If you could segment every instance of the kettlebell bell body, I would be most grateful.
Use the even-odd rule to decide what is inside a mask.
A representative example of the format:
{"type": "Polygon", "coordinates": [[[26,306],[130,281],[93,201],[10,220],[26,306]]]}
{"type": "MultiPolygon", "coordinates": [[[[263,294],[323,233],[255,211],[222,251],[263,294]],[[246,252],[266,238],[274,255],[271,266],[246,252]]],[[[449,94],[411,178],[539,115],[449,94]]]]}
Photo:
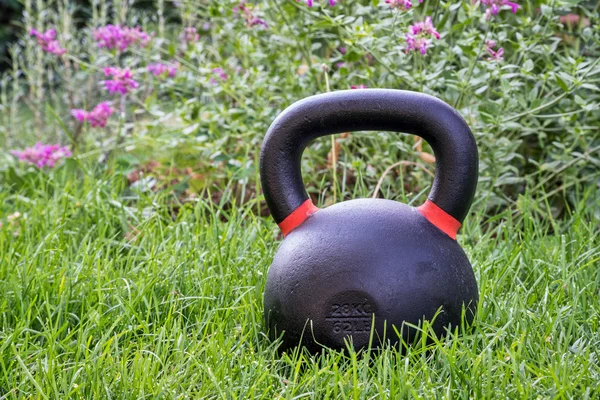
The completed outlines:
{"type": "Polygon", "coordinates": [[[265,321],[271,339],[282,337],[281,352],[302,344],[314,353],[324,347],[343,349],[348,341],[357,349],[386,343],[411,342],[417,332],[407,324],[418,325],[425,320],[431,321],[435,333],[442,336],[448,327],[455,327],[472,322],[478,298],[477,284],[471,265],[456,239],[456,233],[470,206],[477,183],[477,148],[472,134],[462,117],[446,103],[428,95],[398,90],[367,89],[335,92],[309,97],[290,106],[271,125],[262,146],[260,168],[262,186],[269,209],[285,236],[268,273],[264,297],[265,321]],[[316,208],[309,199],[303,185],[300,168],[301,154],[310,141],[320,136],[343,132],[369,130],[405,132],[420,135],[433,147],[437,162],[435,178],[427,202],[418,208],[383,199],[358,199],[339,203],[323,209],[316,208]]]}

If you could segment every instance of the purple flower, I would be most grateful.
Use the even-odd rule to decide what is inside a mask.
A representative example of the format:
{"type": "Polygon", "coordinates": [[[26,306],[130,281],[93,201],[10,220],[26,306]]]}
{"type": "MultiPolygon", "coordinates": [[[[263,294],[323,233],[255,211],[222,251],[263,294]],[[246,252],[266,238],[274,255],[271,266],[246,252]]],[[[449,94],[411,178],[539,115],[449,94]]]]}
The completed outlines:
{"type": "Polygon", "coordinates": [[[129,68],[122,69],[117,67],[107,67],[109,68],[104,68],[104,72],[107,77],[111,77],[113,79],[104,81],[106,88],[109,92],[111,94],[117,93],[126,94],[130,91],[137,88],[140,85],[133,79],[133,75],[129,68]]]}
{"type": "MultiPolygon", "coordinates": [[[[221,68],[214,68],[212,71],[214,75],[220,79],[220,80],[224,81],[228,79],[228,76],[226,72],[221,68]]],[[[217,83],[217,79],[216,81],[215,77],[211,77],[210,80],[210,82],[214,84],[217,83]]]]}
{"type": "Polygon", "coordinates": [[[407,53],[412,50],[417,50],[423,55],[425,55],[430,42],[429,39],[422,37],[417,37],[409,33],[406,34],[407,46],[406,51],[407,53]]]}
{"type": "Polygon", "coordinates": [[[410,50],[418,51],[423,55],[425,55],[430,43],[429,37],[433,36],[437,39],[440,39],[440,35],[433,25],[431,17],[427,16],[425,20],[421,22],[417,22],[410,27],[409,32],[406,33],[407,46],[406,50],[407,54],[410,50]]]}
{"type": "Polygon", "coordinates": [[[71,111],[72,116],[82,123],[88,121],[92,127],[105,127],[108,119],[112,114],[115,110],[111,106],[110,102],[103,102],[99,104],[90,112],[80,109],[75,109],[71,111]]]}
{"type": "Polygon", "coordinates": [[[490,19],[492,15],[496,15],[500,10],[501,6],[509,6],[515,14],[520,7],[521,6],[516,3],[506,0],[477,0],[473,0],[473,4],[477,3],[477,1],[480,1],[481,4],[487,7],[485,14],[486,19],[490,19]]]}
{"type": "Polygon", "coordinates": [[[497,45],[496,42],[493,40],[489,39],[485,41],[485,43],[486,47],[491,48],[497,47],[495,46],[497,45]]]}
{"type": "Polygon", "coordinates": [[[84,122],[89,119],[88,118],[89,112],[86,111],[82,109],[72,109],[71,111],[71,115],[80,122],[84,122]]]}
{"type": "Polygon", "coordinates": [[[185,43],[193,43],[197,42],[200,38],[200,36],[197,32],[196,28],[194,27],[189,27],[185,28],[181,35],[182,39],[185,43]]]}
{"type": "MultiPolygon", "coordinates": [[[[314,0],[305,0],[305,1],[308,6],[308,7],[312,7],[314,2],[312,1],[314,0]]],[[[336,0],[329,0],[329,5],[333,7],[334,6],[336,5],[336,0]]],[[[298,2],[301,0],[295,0],[298,2]]]]}
{"type": "Polygon", "coordinates": [[[488,57],[488,61],[503,61],[504,49],[500,47],[498,50],[494,51],[493,48],[496,47],[496,42],[492,40],[486,40],[486,50],[490,55],[490,57],[488,57]]]}
{"type": "Polygon", "coordinates": [[[72,155],[71,151],[66,146],[62,147],[57,144],[55,145],[44,145],[38,142],[34,147],[27,148],[22,151],[12,151],[11,154],[15,155],[22,161],[26,161],[40,168],[47,166],[51,168],[56,164],[56,162],[62,158],[67,158],[72,155]]]}
{"type": "Polygon", "coordinates": [[[169,65],[161,63],[155,63],[148,65],[147,70],[155,76],[162,77],[175,77],[177,70],[177,65],[169,65]]]}
{"type": "Polygon", "coordinates": [[[265,27],[263,28],[268,29],[267,23],[263,20],[255,16],[251,10],[247,7],[246,2],[240,2],[237,6],[233,7],[233,11],[237,13],[238,12],[243,13],[245,21],[248,27],[251,27],[259,25],[265,27]]]}
{"type": "Polygon", "coordinates": [[[412,34],[416,35],[429,36],[433,36],[437,39],[440,39],[440,34],[436,30],[432,23],[432,19],[428,16],[424,21],[420,22],[416,22],[411,28],[412,34]]]}
{"type": "Polygon", "coordinates": [[[488,57],[489,62],[490,61],[501,61],[503,60],[504,50],[503,48],[500,48],[496,51],[495,51],[489,48],[487,48],[487,50],[490,54],[492,56],[488,57]]]}
{"type": "Polygon", "coordinates": [[[358,85],[351,85],[350,88],[353,89],[364,89],[369,88],[366,85],[362,84],[358,85]]]}
{"type": "Polygon", "coordinates": [[[34,29],[31,29],[30,34],[36,38],[38,45],[40,45],[45,52],[59,56],[66,53],[66,49],[61,47],[59,42],[56,40],[56,32],[54,29],[50,29],[43,33],[41,33],[34,29]]]}
{"type": "MultiPolygon", "coordinates": [[[[400,10],[408,11],[412,6],[412,2],[409,0],[386,0],[384,1],[388,4],[393,8],[396,8],[400,10]]],[[[423,0],[419,0],[419,3],[422,3],[423,0]]]]}
{"type": "Polygon", "coordinates": [[[133,28],[123,27],[119,25],[112,25],[110,24],[103,27],[98,28],[94,30],[93,35],[94,39],[97,43],[98,47],[102,48],[106,48],[110,50],[115,49],[119,51],[125,51],[130,46],[139,43],[143,48],[150,42],[150,36],[142,31],[140,27],[133,28]]]}

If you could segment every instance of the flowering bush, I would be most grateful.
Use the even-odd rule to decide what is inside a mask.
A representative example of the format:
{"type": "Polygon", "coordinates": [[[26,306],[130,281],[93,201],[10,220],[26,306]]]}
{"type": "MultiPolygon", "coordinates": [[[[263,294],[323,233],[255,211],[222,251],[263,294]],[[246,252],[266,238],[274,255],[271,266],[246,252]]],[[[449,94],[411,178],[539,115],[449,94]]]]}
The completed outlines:
{"type": "MultiPolygon", "coordinates": [[[[314,1],[312,0],[305,0],[305,2],[308,6],[309,7],[313,7],[314,3],[314,1]]],[[[335,6],[336,2],[335,0],[328,0],[329,6],[335,6]]],[[[297,0],[295,1],[299,1],[301,0],[297,0]]]]}
{"type": "Polygon", "coordinates": [[[27,148],[22,151],[12,151],[11,153],[16,156],[21,160],[35,165],[40,168],[45,167],[54,167],[57,162],[63,158],[69,157],[72,155],[70,150],[65,146],[62,147],[57,144],[55,145],[45,145],[38,142],[35,146],[27,148]]]}
{"type": "MultiPolygon", "coordinates": [[[[412,6],[412,2],[409,0],[386,0],[385,2],[391,6],[391,7],[399,9],[404,11],[408,11],[412,6]]],[[[422,0],[418,1],[422,3],[422,0]]]]}
{"type": "Polygon", "coordinates": [[[407,53],[412,50],[418,50],[422,55],[426,54],[427,47],[429,46],[429,38],[434,37],[440,40],[440,34],[438,33],[433,25],[431,17],[427,16],[423,22],[417,22],[410,27],[409,31],[406,35],[407,46],[406,51],[407,53]]]}
{"type": "Polygon", "coordinates": [[[196,28],[194,27],[188,27],[183,30],[181,37],[182,38],[184,43],[194,43],[200,40],[200,36],[197,32],[196,28]]]}
{"type": "Polygon", "coordinates": [[[252,27],[258,25],[260,25],[268,29],[268,24],[262,19],[257,17],[252,11],[247,4],[247,2],[242,2],[233,8],[233,11],[241,13],[248,27],[252,27]]]}
{"type": "Polygon", "coordinates": [[[485,44],[487,52],[491,55],[488,57],[488,61],[502,61],[503,59],[504,50],[503,48],[499,48],[496,50],[492,50],[497,46],[495,41],[493,40],[486,40],[485,44]]]}
{"type": "Polygon", "coordinates": [[[114,110],[109,102],[102,102],[95,107],[92,111],[88,112],[84,110],[80,109],[76,109],[72,110],[72,115],[80,122],[89,122],[92,127],[105,127],[109,117],[113,114],[114,110]]]}
{"type": "Polygon", "coordinates": [[[216,77],[217,79],[218,77],[221,81],[225,81],[228,79],[228,75],[227,74],[223,69],[219,67],[220,68],[215,68],[212,70],[213,74],[213,76],[211,78],[211,83],[217,83],[216,77]]]}
{"type": "Polygon", "coordinates": [[[103,27],[98,28],[94,31],[93,36],[99,48],[106,48],[110,50],[115,49],[119,51],[125,51],[131,46],[137,44],[143,47],[147,46],[150,41],[150,36],[142,31],[140,27],[130,28],[110,24],[103,27]]]}
{"type": "Polygon", "coordinates": [[[106,89],[110,94],[119,93],[124,95],[135,89],[139,87],[139,84],[133,78],[133,74],[129,68],[108,67],[103,69],[106,76],[112,78],[104,81],[106,89]]]}
{"type": "Polygon", "coordinates": [[[56,32],[54,29],[50,29],[43,33],[41,33],[34,29],[31,29],[30,34],[36,38],[38,44],[42,49],[45,52],[59,56],[66,53],[66,49],[61,47],[59,43],[56,39],[56,32]]]}
{"type": "Polygon", "coordinates": [[[177,66],[174,65],[170,66],[166,64],[160,63],[155,63],[151,64],[147,67],[148,71],[154,75],[159,77],[162,76],[175,77],[177,70],[177,66]]]}
{"type": "Polygon", "coordinates": [[[486,7],[485,16],[486,19],[489,19],[492,15],[496,15],[500,10],[502,6],[507,6],[511,8],[513,13],[516,13],[520,6],[516,3],[506,0],[474,0],[474,4],[479,2],[486,7]]]}
{"type": "MultiPolygon", "coordinates": [[[[127,174],[146,170],[147,163],[175,164],[178,172],[172,182],[177,191],[192,196],[215,186],[222,191],[230,180],[255,194],[256,156],[262,137],[277,114],[292,102],[319,92],[352,88],[393,88],[423,92],[439,97],[457,109],[473,129],[480,149],[480,206],[492,210],[514,203],[528,189],[544,190],[559,214],[570,201],[570,190],[585,184],[596,184],[599,139],[594,133],[599,121],[597,85],[600,35],[597,29],[598,10],[571,2],[542,0],[531,3],[504,0],[448,1],[278,1],[274,3],[208,0],[199,8],[185,2],[175,4],[181,22],[165,20],[165,9],[152,15],[134,14],[120,1],[103,13],[96,8],[87,26],[80,30],[71,29],[74,11],[68,7],[51,10],[26,9],[24,24],[32,35],[16,52],[14,69],[4,77],[0,99],[6,148],[21,148],[36,142],[71,143],[77,156],[127,174]]],[[[373,190],[380,181],[383,195],[389,197],[426,192],[435,158],[427,146],[391,132],[375,135],[349,135],[332,144],[318,140],[308,151],[312,161],[304,166],[309,192],[352,197],[354,184],[373,190]],[[321,184],[331,181],[327,155],[338,163],[339,186],[321,184]],[[422,168],[396,169],[384,176],[386,169],[400,159],[419,164],[422,168]]]]}

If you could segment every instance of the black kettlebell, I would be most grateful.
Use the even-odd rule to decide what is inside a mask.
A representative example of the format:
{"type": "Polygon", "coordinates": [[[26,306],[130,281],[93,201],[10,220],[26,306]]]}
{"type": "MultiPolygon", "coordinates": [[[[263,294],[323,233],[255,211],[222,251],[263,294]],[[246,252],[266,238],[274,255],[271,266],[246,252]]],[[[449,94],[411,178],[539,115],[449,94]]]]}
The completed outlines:
{"type": "Polygon", "coordinates": [[[455,327],[472,322],[478,298],[477,283],[470,263],[456,240],[456,234],[470,207],[478,179],[478,154],[474,138],[464,119],[449,105],[429,95],[399,90],[367,89],[341,91],[313,96],[295,103],[279,115],[268,130],[262,146],[260,164],[261,181],[268,206],[285,237],[269,270],[264,297],[265,321],[271,338],[282,337],[281,352],[301,344],[316,353],[324,346],[342,350],[348,338],[356,350],[368,346],[373,328],[373,346],[378,347],[383,341],[395,344],[399,343],[398,331],[406,343],[414,339],[415,330],[402,323],[418,325],[424,320],[432,321],[432,327],[437,335],[443,336],[448,326],[455,327]],[[403,132],[419,135],[433,147],[437,162],[433,185],[427,201],[417,208],[385,199],[360,199],[342,202],[323,209],[316,208],[306,194],[301,175],[301,155],[309,142],[318,137],[341,132],[373,130],[403,132]]]}

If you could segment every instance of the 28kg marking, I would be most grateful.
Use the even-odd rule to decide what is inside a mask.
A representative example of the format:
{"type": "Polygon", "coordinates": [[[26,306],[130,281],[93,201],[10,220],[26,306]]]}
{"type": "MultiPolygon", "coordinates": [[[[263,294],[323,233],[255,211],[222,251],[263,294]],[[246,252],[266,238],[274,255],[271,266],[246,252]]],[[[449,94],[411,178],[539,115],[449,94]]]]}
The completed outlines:
{"type": "Polygon", "coordinates": [[[331,318],[358,317],[370,317],[372,312],[370,304],[367,302],[363,303],[354,303],[336,304],[332,304],[330,313],[328,317],[331,318]]]}

